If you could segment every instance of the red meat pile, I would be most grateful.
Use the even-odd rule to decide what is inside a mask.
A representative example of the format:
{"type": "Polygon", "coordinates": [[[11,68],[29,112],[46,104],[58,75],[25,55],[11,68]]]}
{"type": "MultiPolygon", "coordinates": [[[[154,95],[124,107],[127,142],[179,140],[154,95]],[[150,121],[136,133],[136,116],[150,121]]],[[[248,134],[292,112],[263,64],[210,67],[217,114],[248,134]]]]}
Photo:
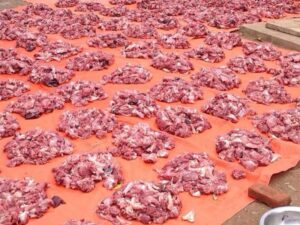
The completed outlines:
{"type": "Polygon", "coordinates": [[[41,47],[47,44],[48,43],[47,36],[43,34],[30,32],[26,31],[28,32],[23,32],[18,35],[16,39],[16,47],[20,47],[23,48],[28,51],[32,51],[36,49],[37,47],[41,47]]]}
{"type": "Polygon", "coordinates": [[[1,114],[0,112],[0,139],[7,137],[14,136],[16,132],[20,129],[20,126],[18,122],[15,117],[10,114],[11,113],[6,112],[2,112],[1,114]]]}
{"type": "Polygon", "coordinates": [[[133,38],[147,39],[154,38],[157,36],[157,32],[155,28],[152,26],[145,24],[137,24],[139,25],[131,24],[127,24],[129,25],[125,28],[124,33],[127,36],[133,38]]]}
{"type": "Polygon", "coordinates": [[[63,225],[100,225],[102,224],[98,224],[91,222],[87,221],[83,219],[81,220],[70,220],[64,223],[63,225]]]}
{"type": "Polygon", "coordinates": [[[229,68],[238,73],[244,74],[248,72],[257,73],[266,72],[267,70],[267,69],[262,59],[254,55],[250,55],[250,56],[243,57],[241,56],[235,57],[230,59],[227,65],[228,65],[229,68]]]}
{"type": "Polygon", "coordinates": [[[96,32],[96,29],[91,25],[84,25],[78,22],[75,22],[74,20],[74,22],[68,25],[69,26],[63,26],[65,27],[61,28],[60,33],[63,38],[71,40],[86,37],[90,37],[95,36],[96,32]]]}
{"type": "Polygon", "coordinates": [[[109,0],[109,3],[115,5],[131,5],[136,3],[136,0],[109,0]]]}
{"type": "Polygon", "coordinates": [[[186,54],[188,57],[202,60],[206,62],[215,63],[221,62],[225,57],[225,55],[222,49],[216,46],[199,46],[199,47],[188,52],[186,54]]]}
{"type": "Polygon", "coordinates": [[[93,47],[104,48],[108,47],[109,48],[115,48],[124,46],[129,43],[128,42],[127,38],[123,34],[117,33],[112,33],[108,34],[99,34],[95,37],[92,38],[87,41],[88,46],[93,47]]]}
{"type": "Polygon", "coordinates": [[[195,38],[202,38],[204,37],[208,34],[208,30],[206,26],[201,23],[193,22],[191,22],[186,25],[180,28],[179,31],[181,33],[184,35],[195,38]]]}
{"type": "Polygon", "coordinates": [[[264,60],[274,61],[279,59],[281,55],[281,52],[275,48],[272,44],[268,43],[260,43],[260,44],[253,42],[246,42],[244,43],[243,44],[243,51],[245,55],[254,55],[259,57],[264,60]]]}
{"type": "Polygon", "coordinates": [[[159,54],[160,52],[156,41],[141,41],[139,42],[127,44],[122,51],[122,54],[128,58],[144,58],[142,59],[152,58],[159,54]]]}
{"type": "Polygon", "coordinates": [[[79,2],[79,0],[58,0],[55,4],[56,7],[63,8],[72,7],[76,6],[79,2]]]}
{"type": "Polygon", "coordinates": [[[190,48],[190,44],[186,36],[185,36],[180,33],[177,33],[173,34],[163,34],[158,36],[158,43],[163,47],[167,49],[185,49],[190,48]]]}
{"type": "Polygon", "coordinates": [[[238,169],[234,169],[231,174],[232,178],[236,180],[238,180],[246,178],[246,172],[242,170],[238,169]]]}
{"type": "MultiPolygon", "coordinates": [[[[179,22],[178,21],[175,17],[169,16],[164,13],[156,13],[158,14],[154,14],[154,16],[150,14],[149,16],[146,20],[144,16],[143,18],[147,24],[151,25],[158,29],[166,30],[166,31],[174,29],[178,27],[179,26],[179,22]]],[[[149,14],[149,13],[147,10],[148,14],[149,14]]],[[[146,17],[147,15],[147,14],[145,15],[146,17]]]]}
{"type": "Polygon", "coordinates": [[[29,91],[29,85],[28,85],[22,81],[21,81],[14,79],[8,79],[0,81],[0,101],[6,100],[10,99],[14,97],[18,97],[20,96],[24,93],[29,91]]]}
{"type": "Polygon", "coordinates": [[[109,31],[118,31],[125,30],[129,23],[127,19],[122,17],[120,18],[113,18],[109,20],[101,20],[98,26],[99,29],[109,31]]]}
{"type": "Polygon", "coordinates": [[[85,2],[81,2],[76,6],[75,11],[83,12],[90,11],[101,12],[105,10],[105,6],[101,3],[96,1],[83,1],[85,2]]]}
{"type": "Polygon", "coordinates": [[[232,49],[237,46],[241,46],[242,45],[242,41],[240,36],[238,33],[222,32],[210,32],[206,37],[204,41],[206,44],[211,45],[219,46],[219,47],[227,49],[232,49]]]}

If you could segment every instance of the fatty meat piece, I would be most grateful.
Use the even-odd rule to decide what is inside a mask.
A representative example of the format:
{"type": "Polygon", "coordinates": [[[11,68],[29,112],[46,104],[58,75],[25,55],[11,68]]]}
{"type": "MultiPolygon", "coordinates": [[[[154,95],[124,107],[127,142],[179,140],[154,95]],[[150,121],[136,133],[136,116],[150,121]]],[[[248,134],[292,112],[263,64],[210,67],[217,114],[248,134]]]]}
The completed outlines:
{"type": "Polygon", "coordinates": [[[230,162],[238,161],[242,166],[248,170],[253,171],[260,166],[265,166],[269,165],[272,161],[274,156],[273,151],[270,145],[270,141],[264,138],[256,132],[238,128],[232,130],[228,133],[224,135],[218,136],[216,144],[216,151],[220,159],[230,162]]]}
{"type": "Polygon", "coordinates": [[[206,130],[211,128],[211,125],[208,120],[201,115],[196,109],[191,109],[179,106],[175,107],[168,106],[161,109],[157,112],[156,117],[156,123],[159,129],[166,132],[183,138],[192,136],[192,134],[201,133],[206,130]]]}
{"type": "Polygon", "coordinates": [[[114,115],[100,109],[92,108],[85,108],[83,109],[78,109],[71,111],[66,111],[59,117],[58,131],[64,132],[68,136],[73,139],[81,138],[82,139],[86,139],[93,135],[94,135],[98,138],[102,138],[108,133],[112,132],[117,123],[116,119],[114,115]]]}
{"type": "Polygon", "coordinates": [[[97,224],[83,219],[79,220],[77,220],[71,219],[73,220],[69,220],[62,225],[100,225],[102,224],[97,224]]]}
{"type": "Polygon", "coordinates": [[[135,90],[124,90],[118,92],[114,95],[112,101],[110,103],[111,112],[114,114],[118,115],[129,116],[134,116],[142,118],[149,118],[154,116],[158,109],[158,106],[155,101],[149,94],[140,92],[135,90]]]}
{"type": "Polygon", "coordinates": [[[245,55],[255,55],[264,60],[273,61],[277,60],[280,58],[281,54],[281,52],[275,48],[272,44],[268,43],[258,43],[260,44],[253,42],[246,42],[244,43],[243,44],[243,51],[245,55]]]}
{"type": "Polygon", "coordinates": [[[192,50],[186,53],[187,56],[191,58],[199,59],[205,61],[205,62],[216,63],[223,61],[225,59],[225,55],[222,49],[216,46],[199,46],[199,47],[192,50]]]}
{"type": "Polygon", "coordinates": [[[133,24],[127,24],[129,25],[125,28],[124,33],[127,36],[132,38],[147,39],[155,38],[157,36],[157,32],[155,28],[152,26],[145,24],[141,24],[137,25],[133,24]]]}
{"type": "Polygon", "coordinates": [[[235,48],[233,47],[241,46],[242,44],[241,36],[237,33],[223,32],[209,32],[209,33],[205,38],[204,42],[208,45],[214,45],[219,47],[224,48],[229,50],[235,48]]]}
{"type": "Polygon", "coordinates": [[[22,81],[14,79],[7,79],[5,80],[1,80],[0,83],[0,101],[7,100],[8,100],[14,97],[18,97],[27,92],[30,90],[28,85],[22,81]]]}
{"type": "Polygon", "coordinates": [[[73,151],[73,147],[71,143],[66,139],[62,137],[56,132],[48,131],[40,129],[33,129],[35,130],[30,130],[24,133],[17,133],[13,139],[7,143],[4,147],[4,152],[6,153],[9,160],[8,167],[14,167],[18,166],[22,164],[30,164],[41,165],[46,163],[52,159],[62,156],[71,154],[73,151]]]}
{"type": "Polygon", "coordinates": [[[138,41],[140,42],[130,43],[128,44],[123,48],[122,53],[126,58],[140,58],[144,59],[153,58],[159,54],[160,52],[158,45],[156,41],[138,41]]]}
{"type": "Polygon", "coordinates": [[[89,47],[106,48],[113,48],[122,47],[128,44],[128,42],[127,38],[123,34],[117,33],[112,33],[108,34],[99,34],[96,36],[88,40],[87,43],[89,47]]]}
{"type": "Polygon", "coordinates": [[[25,50],[30,52],[34,50],[38,47],[42,47],[48,43],[48,41],[47,36],[41,33],[25,32],[18,35],[17,34],[16,43],[16,47],[20,47],[25,49],[25,50]]]}
{"type": "Polygon", "coordinates": [[[166,189],[176,193],[185,192],[189,192],[193,197],[198,197],[202,194],[213,194],[220,195],[228,191],[228,187],[225,173],[217,170],[212,160],[211,161],[206,151],[201,153],[187,153],[177,156],[169,161],[163,168],[158,170],[158,176],[161,181],[160,182],[166,189]]]}
{"type": "Polygon", "coordinates": [[[205,37],[208,33],[208,29],[204,24],[195,22],[191,22],[186,25],[180,28],[179,31],[181,33],[184,35],[195,38],[201,38],[205,37]]]}
{"type": "Polygon", "coordinates": [[[79,0],[57,0],[55,4],[56,7],[61,8],[65,8],[72,7],[76,6],[79,2],[79,0]]]}
{"type": "Polygon", "coordinates": [[[244,74],[248,72],[257,73],[265,72],[268,70],[267,69],[262,59],[254,55],[249,55],[251,56],[238,56],[230,59],[227,65],[230,69],[237,73],[244,74]]]}
{"type": "Polygon", "coordinates": [[[96,183],[103,181],[103,186],[108,189],[112,189],[123,181],[123,176],[121,171],[114,161],[112,155],[109,153],[96,152],[94,153],[88,153],[72,155],[67,158],[61,165],[52,169],[55,181],[57,185],[61,185],[67,188],[78,190],[85,192],[91,192],[95,187],[96,183]]]}
{"type": "Polygon", "coordinates": [[[100,30],[111,31],[121,31],[125,30],[129,23],[127,19],[122,17],[120,18],[114,18],[107,20],[101,20],[98,25],[98,27],[100,30]]]}
{"type": "Polygon", "coordinates": [[[238,180],[246,178],[246,174],[245,171],[237,169],[234,169],[231,174],[232,178],[236,180],[238,180]]]}
{"type": "Polygon", "coordinates": [[[115,156],[120,156],[125,159],[129,160],[133,160],[140,156],[144,162],[149,163],[155,163],[158,158],[164,158],[168,157],[168,151],[174,149],[175,145],[174,141],[165,133],[160,131],[156,131],[150,128],[149,124],[143,123],[138,123],[132,126],[131,125],[123,124],[119,125],[113,132],[113,143],[115,147],[110,148],[110,152],[115,156]]]}
{"type": "Polygon", "coordinates": [[[158,36],[158,42],[163,48],[170,49],[185,49],[190,48],[190,44],[186,36],[185,36],[180,33],[177,33],[173,34],[163,34],[158,36]]]}
{"type": "Polygon", "coordinates": [[[14,116],[7,112],[3,112],[1,113],[0,114],[0,139],[12,136],[14,136],[17,131],[20,130],[20,126],[19,123],[14,116]]]}

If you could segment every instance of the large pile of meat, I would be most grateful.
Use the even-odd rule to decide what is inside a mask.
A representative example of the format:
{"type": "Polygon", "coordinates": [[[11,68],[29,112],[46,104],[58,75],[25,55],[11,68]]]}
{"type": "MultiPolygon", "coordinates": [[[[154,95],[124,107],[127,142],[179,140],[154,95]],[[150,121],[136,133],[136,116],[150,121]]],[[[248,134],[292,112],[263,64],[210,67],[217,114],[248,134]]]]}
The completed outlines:
{"type": "Polygon", "coordinates": [[[1,81],[0,82],[0,101],[10,99],[14,97],[18,97],[20,96],[24,93],[29,91],[29,85],[21,81],[14,79],[9,79],[1,81]]]}

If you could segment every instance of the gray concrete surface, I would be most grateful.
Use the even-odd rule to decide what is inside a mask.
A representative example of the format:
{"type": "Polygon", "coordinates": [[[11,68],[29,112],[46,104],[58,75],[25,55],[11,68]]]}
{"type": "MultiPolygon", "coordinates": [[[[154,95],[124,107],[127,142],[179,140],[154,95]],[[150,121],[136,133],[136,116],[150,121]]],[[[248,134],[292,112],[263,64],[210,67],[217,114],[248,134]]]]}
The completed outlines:
{"type": "Polygon", "coordinates": [[[0,11],[1,9],[12,8],[16,8],[14,7],[22,5],[26,4],[26,2],[22,0],[0,0],[0,11]]]}

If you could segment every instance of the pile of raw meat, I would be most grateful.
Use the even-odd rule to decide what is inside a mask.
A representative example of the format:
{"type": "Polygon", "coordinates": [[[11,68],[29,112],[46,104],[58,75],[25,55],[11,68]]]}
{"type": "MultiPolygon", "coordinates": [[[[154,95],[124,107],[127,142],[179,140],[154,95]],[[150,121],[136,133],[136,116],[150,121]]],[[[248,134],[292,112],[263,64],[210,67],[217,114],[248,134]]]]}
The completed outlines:
{"type": "Polygon", "coordinates": [[[0,114],[0,139],[7,137],[13,136],[20,128],[19,122],[16,119],[16,118],[9,113],[7,112],[3,112],[1,113],[0,114]]]}
{"type": "Polygon", "coordinates": [[[4,100],[8,100],[14,97],[18,97],[22,95],[24,93],[29,91],[29,85],[28,85],[24,82],[14,79],[6,79],[8,80],[4,80],[0,81],[0,101],[4,100]]]}

